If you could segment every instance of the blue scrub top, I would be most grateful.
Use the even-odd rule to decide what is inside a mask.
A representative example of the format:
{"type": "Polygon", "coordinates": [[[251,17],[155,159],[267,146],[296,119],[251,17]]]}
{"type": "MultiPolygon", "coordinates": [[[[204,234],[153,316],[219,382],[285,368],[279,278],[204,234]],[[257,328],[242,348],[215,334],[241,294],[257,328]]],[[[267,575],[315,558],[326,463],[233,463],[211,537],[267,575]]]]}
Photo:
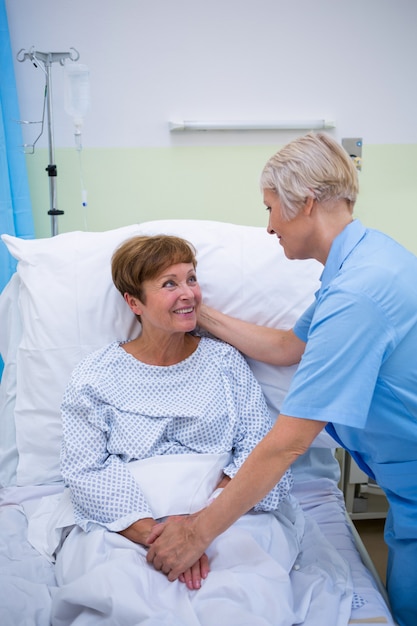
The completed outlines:
{"type": "Polygon", "coordinates": [[[329,431],[337,437],[366,471],[388,492],[417,485],[417,258],[389,237],[377,231],[365,228],[358,220],[353,220],[333,242],[321,279],[321,287],[314,302],[295,325],[294,333],[308,344],[281,410],[284,415],[331,422],[329,431]]]}

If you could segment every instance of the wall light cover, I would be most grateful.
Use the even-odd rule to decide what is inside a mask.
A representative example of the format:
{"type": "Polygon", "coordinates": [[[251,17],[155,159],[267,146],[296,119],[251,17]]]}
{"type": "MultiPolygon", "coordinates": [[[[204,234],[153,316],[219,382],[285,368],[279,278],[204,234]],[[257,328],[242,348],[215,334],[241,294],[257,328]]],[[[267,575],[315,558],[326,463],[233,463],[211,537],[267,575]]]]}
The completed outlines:
{"type": "Polygon", "coordinates": [[[323,130],[335,127],[335,122],[323,119],[313,119],[309,120],[274,120],[266,121],[256,120],[234,121],[199,121],[195,120],[181,121],[176,122],[172,121],[169,122],[169,128],[171,132],[184,131],[236,131],[269,130],[323,130]]]}

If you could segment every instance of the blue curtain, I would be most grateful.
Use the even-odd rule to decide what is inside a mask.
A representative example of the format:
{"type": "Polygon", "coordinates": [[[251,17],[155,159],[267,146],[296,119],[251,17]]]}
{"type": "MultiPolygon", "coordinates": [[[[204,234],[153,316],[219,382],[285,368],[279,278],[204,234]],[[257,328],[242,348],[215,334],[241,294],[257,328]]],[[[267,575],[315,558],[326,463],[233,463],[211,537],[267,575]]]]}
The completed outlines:
{"type": "MultiPolygon", "coordinates": [[[[23,141],[21,127],[17,122],[20,118],[9,33],[5,0],[0,0],[0,232],[29,239],[34,237],[34,229],[25,158],[22,147],[23,141]]],[[[15,262],[9,254],[4,244],[0,241],[0,293],[15,270],[15,262]]]]}
{"type": "MultiPolygon", "coordinates": [[[[27,175],[25,158],[22,148],[23,142],[21,128],[16,121],[20,119],[13,65],[13,57],[11,49],[6,9],[4,0],[0,0],[0,234],[8,234],[28,239],[34,237],[34,228],[27,175]]],[[[16,263],[7,250],[4,244],[0,239],[0,293],[15,270],[16,263]]],[[[3,363],[0,356],[0,379],[3,369],[3,363]]]]}

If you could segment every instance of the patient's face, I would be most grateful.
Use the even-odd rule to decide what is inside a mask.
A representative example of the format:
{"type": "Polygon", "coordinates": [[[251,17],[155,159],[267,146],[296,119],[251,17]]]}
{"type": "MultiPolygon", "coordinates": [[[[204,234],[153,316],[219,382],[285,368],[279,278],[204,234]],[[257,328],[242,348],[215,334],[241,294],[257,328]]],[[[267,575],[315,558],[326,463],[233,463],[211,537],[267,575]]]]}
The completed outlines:
{"type": "Polygon", "coordinates": [[[155,278],[144,282],[143,286],[145,297],[145,303],[140,303],[142,325],[152,326],[167,332],[188,332],[194,329],[197,323],[197,315],[202,299],[200,287],[198,283],[195,270],[192,263],[179,263],[168,267],[159,275],[155,278]]]}

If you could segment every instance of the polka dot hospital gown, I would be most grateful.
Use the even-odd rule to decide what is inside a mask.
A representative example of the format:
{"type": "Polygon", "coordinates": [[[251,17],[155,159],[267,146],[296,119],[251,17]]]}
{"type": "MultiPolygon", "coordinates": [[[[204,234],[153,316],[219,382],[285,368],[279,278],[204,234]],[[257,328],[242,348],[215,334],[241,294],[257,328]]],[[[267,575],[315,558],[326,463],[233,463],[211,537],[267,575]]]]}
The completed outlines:
{"type": "MultiPolygon", "coordinates": [[[[142,363],[129,354],[116,342],[86,357],[74,370],[62,402],[63,436],[61,464],[64,480],[71,489],[76,523],[87,531],[95,522],[112,531],[122,530],[138,519],[153,516],[145,497],[127,467],[128,462],[158,455],[171,454],[232,452],[231,462],[224,468],[224,473],[232,478],[253,448],[271,428],[272,420],[259,385],[242,355],[233,347],[214,339],[203,337],[194,353],[182,362],[171,366],[153,366],[142,363]]],[[[254,509],[258,511],[274,511],[288,495],[292,484],[292,474],[288,470],[279,483],[254,509]]]]}

